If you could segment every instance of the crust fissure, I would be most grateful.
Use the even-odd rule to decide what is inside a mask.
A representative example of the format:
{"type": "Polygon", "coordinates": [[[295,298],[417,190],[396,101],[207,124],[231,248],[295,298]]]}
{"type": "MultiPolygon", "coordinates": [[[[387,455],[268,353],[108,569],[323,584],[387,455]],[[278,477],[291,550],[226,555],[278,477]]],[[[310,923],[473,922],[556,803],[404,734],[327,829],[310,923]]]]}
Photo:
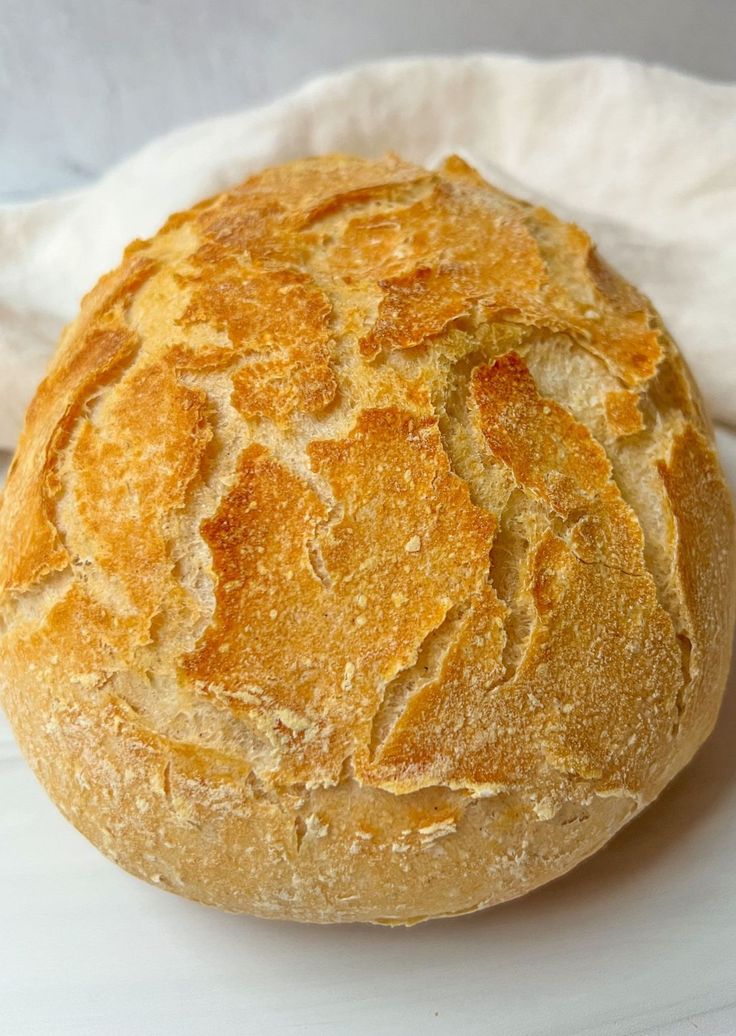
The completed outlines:
{"type": "Polygon", "coordinates": [[[506,606],[505,632],[506,636],[501,659],[502,677],[497,684],[510,684],[518,671],[528,648],[537,619],[537,615],[529,589],[528,564],[536,532],[535,525],[537,510],[521,490],[517,489],[512,494],[499,519],[499,524],[490,555],[489,579],[498,597],[506,606]]]}
{"type": "Polygon", "coordinates": [[[672,733],[673,737],[678,736],[688,692],[697,676],[696,654],[694,650],[694,632],[688,619],[686,608],[677,590],[674,574],[676,556],[666,545],[674,540],[673,521],[668,500],[657,470],[657,463],[683,428],[683,416],[678,412],[666,421],[661,421],[652,429],[640,433],[635,442],[617,446],[598,440],[608,456],[612,470],[612,479],[637,521],[643,538],[643,563],[645,572],[651,580],[660,607],[670,618],[681,656],[682,685],[678,689],[675,699],[676,716],[672,733]],[[638,453],[639,463],[631,463],[634,449],[638,453]]]}
{"type": "Polygon", "coordinates": [[[48,572],[26,589],[17,593],[5,595],[0,602],[0,634],[17,625],[26,624],[30,625],[42,623],[45,617],[55,604],[65,596],[75,579],[75,573],[71,563],[65,569],[48,572]]]}
{"type": "Polygon", "coordinates": [[[441,672],[443,662],[451,648],[470,608],[470,598],[449,609],[440,625],[430,632],[420,646],[413,663],[394,677],[385,687],[380,704],[373,717],[369,745],[369,759],[374,761],[382,746],[401,717],[411,697],[423,687],[436,680],[441,672]]]}
{"type": "Polygon", "coordinates": [[[234,480],[240,455],[250,440],[250,430],[231,403],[231,370],[195,374],[180,370],[179,377],[185,385],[205,393],[208,405],[208,421],[212,435],[203,455],[198,479],[190,488],[185,508],[177,520],[176,550],[173,555],[174,571],[179,584],[192,595],[200,611],[179,648],[181,652],[191,650],[211,621],[215,608],[214,576],[211,553],[201,533],[201,524],[215,513],[234,480]]]}

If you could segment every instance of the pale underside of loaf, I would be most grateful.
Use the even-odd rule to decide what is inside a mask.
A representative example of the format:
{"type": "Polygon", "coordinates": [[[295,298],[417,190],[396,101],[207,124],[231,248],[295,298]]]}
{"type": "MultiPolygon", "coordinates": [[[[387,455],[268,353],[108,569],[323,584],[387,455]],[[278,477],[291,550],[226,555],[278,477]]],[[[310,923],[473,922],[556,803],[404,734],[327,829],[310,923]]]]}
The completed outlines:
{"type": "Polygon", "coordinates": [[[376,163],[336,155],[273,169],[170,220],[156,237],[130,246],[121,265],[88,295],[31,407],[0,510],[3,701],[24,752],[59,806],[92,841],[135,874],[226,909],[309,920],[411,921],[505,900],[561,873],[603,843],[683,766],[713,726],[725,681],[733,616],[733,524],[729,500],[696,390],[652,305],[604,264],[584,232],[490,187],[457,158],[434,174],[390,157],[376,163]]]}

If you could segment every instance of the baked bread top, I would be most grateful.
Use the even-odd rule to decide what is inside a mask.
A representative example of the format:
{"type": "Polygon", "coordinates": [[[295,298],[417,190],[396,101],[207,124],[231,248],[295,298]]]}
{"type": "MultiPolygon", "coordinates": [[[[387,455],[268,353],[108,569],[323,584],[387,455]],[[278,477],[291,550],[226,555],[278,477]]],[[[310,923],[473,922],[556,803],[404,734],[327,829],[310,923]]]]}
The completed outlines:
{"type": "MultiPolygon", "coordinates": [[[[697,392],[668,334],[648,301],[607,266],[583,231],[493,188],[456,156],[432,173],[391,156],[379,161],[329,155],[270,169],[170,220],[154,238],[131,244],[121,265],[87,296],[31,406],[0,509],[3,697],[24,749],[61,806],[109,853],[122,855],[107,818],[80,821],[85,785],[109,784],[114,754],[133,785],[161,784],[158,809],[172,809],[172,768],[209,785],[210,814],[227,789],[247,787],[287,820],[297,853],[347,794],[401,814],[424,792],[429,813],[451,816],[449,839],[470,802],[507,802],[530,825],[554,820],[569,804],[621,799],[613,827],[656,794],[711,730],[723,689],[732,627],[733,526],[730,504],[697,392]],[[74,764],[94,741],[85,770],[74,764]]],[[[341,852],[367,821],[354,802],[354,823],[345,819],[341,852]]],[[[150,878],[141,849],[125,865],[150,878]]],[[[293,887],[280,912],[299,917],[293,887]]],[[[179,891],[207,898],[192,876],[179,891]]],[[[220,903],[269,913],[249,899],[220,903]]]]}

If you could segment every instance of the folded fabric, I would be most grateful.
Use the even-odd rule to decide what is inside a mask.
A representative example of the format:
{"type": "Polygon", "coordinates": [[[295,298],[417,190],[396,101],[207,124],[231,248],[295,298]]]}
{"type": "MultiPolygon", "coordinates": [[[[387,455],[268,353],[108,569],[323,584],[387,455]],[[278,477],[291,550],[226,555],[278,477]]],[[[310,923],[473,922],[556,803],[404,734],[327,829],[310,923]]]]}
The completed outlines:
{"type": "Polygon", "coordinates": [[[157,140],[111,171],[96,184],[67,195],[26,205],[0,207],[0,448],[13,448],[24,412],[64,323],[73,317],[81,296],[103,272],[115,265],[128,240],[153,233],[170,212],[224,188],[261,167],[295,157],[336,150],[375,156],[390,149],[426,165],[457,151],[505,189],[543,203],[588,229],[609,261],[652,297],[692,366],[715,419],[736,428],[736,319],[733,284],[736,280],[736,85],[708,83],[671,71],[616,59],[589,58],[542,62],[519,57],[484,55],[464,58],[409,59],[369,65],[318,80],[267,107],[206,121],[157,140]]]}

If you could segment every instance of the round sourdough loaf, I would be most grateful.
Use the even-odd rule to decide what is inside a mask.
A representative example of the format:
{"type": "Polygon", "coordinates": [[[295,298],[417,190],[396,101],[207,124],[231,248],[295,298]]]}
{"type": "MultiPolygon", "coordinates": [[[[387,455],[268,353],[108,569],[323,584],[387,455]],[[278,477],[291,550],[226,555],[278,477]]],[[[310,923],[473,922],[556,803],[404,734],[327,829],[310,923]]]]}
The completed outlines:
{"type": "Polygon", "coordinates": [[[696,390],[670,338],[647,300],[603,263],[585,232],[495,189],[457,157],[433,173],[399,160],[327,156],[270,169],[168,221],[152,240],[135,242],[85,299],[31,405],[0,511],[0,693],[21,748],[60,810],[101,850],[132,873],[171,890],[226,909],[297,920],[407,923],[499,903],[559,875],[602,845],[687,762],[713,727],[726,678],[733,618],[734,535],[730,502],[696,390]]]}

